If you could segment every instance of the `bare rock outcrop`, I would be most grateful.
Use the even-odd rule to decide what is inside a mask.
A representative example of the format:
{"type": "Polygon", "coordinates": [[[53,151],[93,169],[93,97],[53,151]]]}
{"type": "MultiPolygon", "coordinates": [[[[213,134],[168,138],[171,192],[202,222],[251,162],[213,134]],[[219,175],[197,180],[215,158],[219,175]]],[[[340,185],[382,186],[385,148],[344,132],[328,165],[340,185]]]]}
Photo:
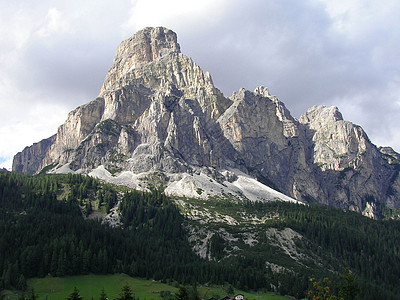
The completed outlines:
{"type": "Polygon", "coordinates": [[[35,143],[29,147],[25,147],[25,149],[14,156],[12,170],[15,172],[25,173],[30,175],[36,173],[42,169],[42,162],[50,147],[55,141],[56,135],[54,135],[49,138],[43,140],[37,143],[35,143]]]}
{"type": "Polygon", "coordinates": [[[361,127],[344,120],[337,107],[313,106],[299,120],[305,126],[307,139],[312,147],[312,163],[320,168],[316,172],[321,179],[320,186],[325,186],[325,193],[324,198],[329,200],[328,204],[337,205],[349,209],[361,212],[375,204],[396,208],[399,207],[398,199],[400,190],[396,187],[400,166],[395,159],[398,154],[388,148],[381,148],[381,152],[370,140],[367,135],[361,127]]]}
{"type": "Polygon", "coordinates": [[[176,34],[167,28],[144,28],[119,45],[112,65],[97,98],[69,113],[67,120],[52,137],[26,148],[14,157],[13,170],[30,174],[37,173],[42,170],[54,172],[76,172],[88,174],[99,168],[113,174],[120,174],[124,171],[129,171],[133,179],[138,173],[161,184],[168,185],[192,174],[206,174],[224,188],[224,180],[230,183],[235,169],[257,178],[260,182],[301,201],[328,204],[365,213],[376,218],[382,207],[400,208],[400,156],[389,147],[379,148],[372,144],[361,127],[344,120],[337,107],[313,106],[298,120],[293,117],[283,103],[264,87],[257,87],[254,92],[242,89],[227,98],[215,87],[209,73],[205,72],[188,57],[181,53],[176,34]]]}

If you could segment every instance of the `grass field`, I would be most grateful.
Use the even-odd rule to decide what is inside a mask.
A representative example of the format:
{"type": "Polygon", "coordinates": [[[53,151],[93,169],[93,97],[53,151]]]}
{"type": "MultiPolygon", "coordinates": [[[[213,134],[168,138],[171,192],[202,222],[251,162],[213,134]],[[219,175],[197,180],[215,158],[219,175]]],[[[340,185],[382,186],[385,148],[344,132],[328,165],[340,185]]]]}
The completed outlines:
{"type": "MultiPolygon", "coordinates": [[[[174,295],[179,289],[175,286],[138,278],[133,278],[123,274],[116,274],[114,275],[88,275],[63,277],[59,278],[55,277],[37,278],[28,280],[28,289],[34,288],[35,292],[39,295],[39,299],[46,299],[50,300],[65,299],[72,293],[76,286],[80,294],[84,299],[98,299],[103,288],[109,299],[113,299],[119,297],[122,287],[127,284],[131,287],[137,299],[141,300],[160,299],[160,291],[169,291],[174,295]]],[[[199,297],[203,299],[208,299],[214,296],[221,298],[227,295],[222,287],[215,286],[211,287],[203,286],[198,286],[199,297]]],[[[243,293],[246,299],[267,300],[279,300],[288,298],[276,295],[272,293],[247,293],[236,289],[234,293],[243,293]]],[[[9,294],[10,299],[17,299],[16,295],[9,294]]]]}

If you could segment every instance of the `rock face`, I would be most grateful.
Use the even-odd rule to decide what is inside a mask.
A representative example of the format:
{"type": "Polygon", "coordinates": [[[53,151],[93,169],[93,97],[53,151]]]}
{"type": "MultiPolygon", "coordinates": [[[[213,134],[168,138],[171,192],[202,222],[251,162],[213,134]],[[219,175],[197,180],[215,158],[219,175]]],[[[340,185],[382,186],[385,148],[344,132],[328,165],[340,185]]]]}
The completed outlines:
{"type": "Polygon", "coordinates": [[[396,158],[398,154],[388,148],[382,148],[387,150],[380,151],[376,146],[371,143],[368,137],[361,127],[344,120],[336,107],[313,106],[300,119],[300,123],[305,126],[306,136],[311,146],[311,163],[319,167],[318,174],[320,181],[320,186],[324,186],[327,203],[358,211],[369,210],[371,206],[382,204],[391,208],[398,208],[399,202],[398,176],[400,167],[396,158]]]}
{"type": "Polygon", "coordinates": [[[54,142],[56,138],[56,134],[51,137],[43,140],[38,143],[34,143],[31,147],[26,147],[23,151],[16,154],[13,160],[13,168],[12,166],[13,171],[28,174],[32,174],[42,169],[41,164],[50,147],[54,142]]]}
{"type": "Polygon", "coordinates": [[[298,120],[292,117],[282,102],[270,94],[266,88],[260,87],[253,92],[243,89],[227,98],[214,86],[210,74],[204,72],[192,60],[181,53],[176,34],[170,30],[160,27],[143,29],[122,43],[117,49],[113,64],[109,70],[98,97],[92,101],[70,112],[66,122],[60,126],[56,135],[24,149],[14,157],[13,170],[29,174],[37,173],[44,169],[53,172],[77,172],[94,175],[98,169],[126,178],[128,171],[132,181],[145,178],[146,182],[169,185],[180,181],[184,177],[196,190],[195,174],[203,174],[220,184],[231,183],[238,179],[234,170],[245,173],[291,197],[301,201],[322,203],[362,212],[374,217],[378,216],[380,207],[399,208],[400,202],[399,155],[390,148],[378,148],[371,143],[362,128],[344,120],[336,107],[314,106],[298,120]]]}

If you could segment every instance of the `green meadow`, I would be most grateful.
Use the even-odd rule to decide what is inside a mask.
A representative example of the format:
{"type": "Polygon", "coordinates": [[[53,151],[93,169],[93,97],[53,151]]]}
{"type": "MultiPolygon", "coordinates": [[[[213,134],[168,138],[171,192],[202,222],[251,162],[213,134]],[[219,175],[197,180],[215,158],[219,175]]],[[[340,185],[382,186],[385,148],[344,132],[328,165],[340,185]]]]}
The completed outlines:
{"type": "MultiPolygon", "coordinates": [[[[36,278],[28,280],[28,289],[34,288],[35,293],[39,296],[39,299],[46,299],[50,300],[65,299],[72,293],[75,287],[79,290],[79,294],[85,299],[98,299],[103,288],[108,298],[111,299],[118,298],[121,292],[122,287],[126,285],[130,286],[134,293],[136,298],[140,300],[161,299],[160,291],[169,291],[173,296],[178,290],[178,284],[167,284],[154,281],[130,277],[124,274],[116,274],[114,275],[86,275],[76,276],[56,277],[36,278]]],[[[212,297],[217,297],[221,298],[228,295],[222,286],[198,286],[199,297],[203,299],[208,299],[212,297]]],[[[267,300],[279,300],[288,298],[276,295],[273,293],[251,293],[235,290],[235,294],[240,293],[244,295],[246,299],[267,300]]],[[[16,293],[8,292],[4,299],[17,299],[16,293]]]]}

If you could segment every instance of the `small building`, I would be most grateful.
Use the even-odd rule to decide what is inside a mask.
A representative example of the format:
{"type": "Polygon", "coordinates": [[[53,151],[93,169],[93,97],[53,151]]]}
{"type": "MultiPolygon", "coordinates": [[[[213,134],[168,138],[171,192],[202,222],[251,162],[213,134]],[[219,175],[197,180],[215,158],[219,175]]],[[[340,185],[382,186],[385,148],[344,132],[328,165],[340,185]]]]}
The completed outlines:
{"type": "Polygon", "coordinates": [[[232,300],[244,300],[244,295],[242,294],[235,294],[237,295],[233,296],[232,300]]]}

